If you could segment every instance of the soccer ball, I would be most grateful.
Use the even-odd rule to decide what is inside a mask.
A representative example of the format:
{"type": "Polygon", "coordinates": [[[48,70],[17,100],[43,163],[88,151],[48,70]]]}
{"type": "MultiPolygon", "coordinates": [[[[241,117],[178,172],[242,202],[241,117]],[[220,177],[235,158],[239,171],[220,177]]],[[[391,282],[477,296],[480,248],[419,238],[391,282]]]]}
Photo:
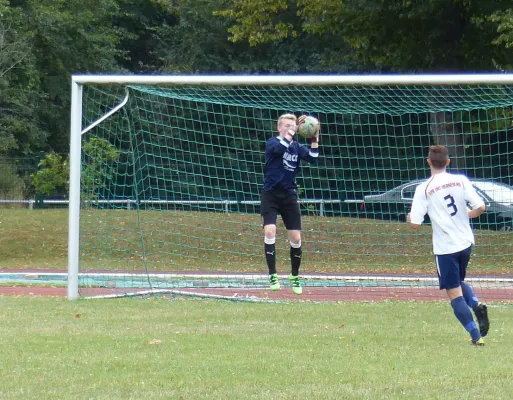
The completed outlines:
{"type": "Polygon", "coordinates": [[[299,125],[298,129],[298,133],[305,138],[312,138],[314,135],[319,129],[319,121],[315,118],[311,116],[307,116],[305,120],[302,124],[299,125]]]}

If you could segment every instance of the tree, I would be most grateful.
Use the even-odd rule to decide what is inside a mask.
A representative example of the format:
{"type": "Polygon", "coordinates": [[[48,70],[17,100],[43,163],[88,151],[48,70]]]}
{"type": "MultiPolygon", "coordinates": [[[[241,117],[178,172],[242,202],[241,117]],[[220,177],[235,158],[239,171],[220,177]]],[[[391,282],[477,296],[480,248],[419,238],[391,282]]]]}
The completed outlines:
{"type": "Polygon", "coordinates": [[[19,153],[27,154],[32,143],[43,144],[38,140],[45,137],[44,133],[39,134],[37,127],[37,118],[29,104],[36,104],[39,97],[34,91],[32,77],[34,72],[33,59],[31,52],[31,33],[24,28],[22,10],[9,7],[6,1],[0,1],[0,153],[5,154],[19,153]]]}
{"type": "MultiPolygon", "coordinates": [[[[497,30],[498,36],[493,40],[492,44],[499,46],[503,46],[507,49],[511,49],[513,46],[513,8],[508,8],[510,9],[501,10],[494,12],[487,20],[497,26],[497,30]]],[[[510,70],[513,68],[513,64],[510,59],[508,63],[502,64],[497,64],[498,69],[503,70],[510,70]]]]}
{"type": "Polygon", "coordinates": [[[49,153],[40,161],[38,166],[40,169],[36,172],[32,174],[32,184],[37,195],[49,196],[57,193],[62,194],[67,194],[69,191],[69,159],[55,153],[49,153]]]}
{"type": "Polygon", "coordinates": [[[68,151],[69,147],[68,133],[69,129],[70,89],[70,78],[72,73],[114,73],[124,71],[118,65],[118,60],[126,56],[118,46],[124,32],[112,24],[113,17],[118,11],[117,0],[94,0],[85,2],[80,0],[65,0],[58,2],[51,0],[25,0],[23,6],[27,24],[34,33],[34,53],[40,82],[39,91],[45,94],[45,100],[37,110],[42,128],[49,132],[48,146],[58,152],[68,151]]]}
{"type": "MultiPolygon", "coordinates": [[[[410,72],[478,70],[495,70],[495,65],[511,61],[513,57],[501,44],[497,30],[500,22],[507,31],[507,20],[512,17],[508,2],[501,0],[483,2],[478,0],[429,0],[425,1],[367,0],[349,0],[345,1],[327,0],[256,0],[249,2],[242,0],[232,0],[230,7],[216,13],[230,19],[232,23],[229,29],[231,40],[235,42],[246,41],[251,45],[280,41],[290,37],[297,37],[302,31],[317,35],[328,35],[345,43],[354,51],[350,56],[359,61],[359,72],[382,71],[406,71],[410,72]]],[[[502,42],[510,37],[502,34],[502,42]]]]}
{"type": "Polygon", "coordinates": [[[27,34],[20,34],[20,14],[6,5],[7,3],[3,1],[0,1],[0,16],[2,17],[0,20],[0,79],[4,78],[7,73],[21,63],[22,61],[27,55],[29,47],[27,34]]]}
{"type": "Polygon", "coordinates": [[[16,49],[22,52],[25,57],[6,72],[1,83],[0,105],[6,112],[0,114],[0,151],[16,154],[29,154],[39,150],[53,149],[58,152],[66,152],[69,148],[70,77],[72,73],[82,73],[123,72],[117,62],[127,56],[118,46],[125,32],[112,24],[113,18],[118,11],[118,0],[94,0],[86,2],[79,0],[64,0],[57,2],[50,0],[18,0],[10,2],[10,6],[2,0],[5,25],[10,27],[10,43],[17,43],[16,49]]]}
{"type": "Polygon", "coordinates": [[[85,200],[92,200],[97,199],[100,194],[108,187],[107,182],[112,181],[114,173],[112,163],[118,161],[120,155],[118,150],[106,140],[98,138],[92,138],[83,144],[83,150],[86,158],[84,167],[82,173],[82,190],[85,200]]]}
{"type": "MultiPolygon", "coordinates": [[[[160,58],[159,51],[162,47],[162,40],[167,40],[159,32],[167,32],[167,28],[176,25],[177,21],[177,7],[171,2],[164,0],[118,0],[119,7],[119,11],[114,18],[114,25],[125,32],[119,44],[119,48],[126,52],[127,57],[119,61],[121,66],[134,73],[141,72],[154,72],[160,69],[163,65],[163,60],[160,58]]],[[[184,3],[181,0],[179,4],[184,3]]]]}
{"type": "MultiPolygon", "coordinates": [[[[513,45],[513,13],[509,2],[500,0],[483,2],[478,0],[420,0],[416,1],[376,0],[254,0],[250,2],[243,0],[233,0],[229,8],[217,13],[231,20],[230,39],[235,42],[247,41],[252,46],[283,41],[306,32],[316,36],[330,35],[340,48],[341,41],[353,51],[340,54],[338,62],[353,60],[357,72],[430,72],[495,71],[510,68],[513,63],[513,53],[506,48],[513,45]]],[[[457,169],[462,167],[464,151],[464,140],[460,127],[453,122],[450,113],[436,112],[430,116],[430,128],[435,142],[446,144],[453,155],[453,164],[457,169]]]]}
{"type": "Polygon", "coordinates": [[[297,36],[291,36],[279,41],[259,43],[250,46],[247,42],[230,40],[228,32],[233,20],[226,17],[226,11],[232,4],[232,0],[182,0],[173,4],[176,21],[156,27],[154,31],[157,44],[156,53],[163,64],[160,70],[175,73],[278,73],[337,72],[347,70],[348,63],[340,63],[337,56],[348,51],[347,46],[338,46],[330,34],[316,36],[306,32],[299,32],[297,36]]]}

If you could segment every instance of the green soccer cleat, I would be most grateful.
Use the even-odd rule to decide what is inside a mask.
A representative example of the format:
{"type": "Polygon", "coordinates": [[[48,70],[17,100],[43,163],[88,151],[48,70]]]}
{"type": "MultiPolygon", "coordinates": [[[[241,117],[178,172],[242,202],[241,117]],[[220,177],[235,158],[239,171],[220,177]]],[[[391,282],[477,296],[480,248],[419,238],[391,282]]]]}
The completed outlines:
{"type": "Polygon", "coordinates": [[[471,344],[475,346],[484,346],[485,344],[484,340],[482,339],[484,338],[480,338],[476,340],[471,340],[471,344]]]}
{"type": "Polygon", "coordinates": [[[478,323],[481,336],[484,337],[486,336],[489,330],[489,321],[486,304],[480,303],[479,303],[474,313],[475,313],[476,318],[478,323]]]}
{"type": "Polygon", "coordinates": [[[280,290],[280,284],[278,279],[278,275],[275,273],[276,274],[272,274],[269,276],[270,288],[273,292],[274,291],[280,290]]]}
{"type": "Polygon", "coordinates": [[[290,275],[289,278],[293,292],[297,295],[301,295],[303,291],[300,283],[299,276],[296,276],[290,275]]]}

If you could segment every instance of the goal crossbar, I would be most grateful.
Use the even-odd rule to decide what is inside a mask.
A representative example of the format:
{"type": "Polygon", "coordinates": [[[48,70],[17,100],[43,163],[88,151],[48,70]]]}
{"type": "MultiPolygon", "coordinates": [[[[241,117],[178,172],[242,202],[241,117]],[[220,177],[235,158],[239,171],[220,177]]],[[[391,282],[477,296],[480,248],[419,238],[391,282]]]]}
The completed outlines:
{"type": "Polygon", "coordinates": [[[91,84],[104,85],[257,85],[300,85],[304,86],[313,85],[432,85],[484,84],[513,84],[513,74],[412,74],[410,75],[76,75],[72,76],[72,82],[81,85],[91,84]]]}

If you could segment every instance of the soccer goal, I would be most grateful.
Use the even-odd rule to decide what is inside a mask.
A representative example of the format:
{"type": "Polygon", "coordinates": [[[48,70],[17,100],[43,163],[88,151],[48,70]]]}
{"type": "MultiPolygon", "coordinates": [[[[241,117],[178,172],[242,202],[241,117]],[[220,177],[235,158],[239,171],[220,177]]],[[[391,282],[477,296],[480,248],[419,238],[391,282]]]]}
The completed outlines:
{"type": "MultiPolygon", "coordinates": [[[[444,295],[438,290],[429,223],[418,231],[412,231],[405,220],[418,181],[428,177],[427,150],[430,144],[444,144],[450,149],[451,170],[467,174],[489,208],[474,224],[476,242],[468,276],[478,294],[487,301],[511,299],[513,283],[511,260],[513,251],[513,74],[482,75],[273,76],[73,76],[71,120],[68,297],[75,300],[78,296],[113,296],[163,292],[244,300],[310,300],[439,299],[444,295]],[[303,218],[303,257],[301,272],[305,293],[300,297],[294,295],[283,278],[281,292],[269,291],[259,204],[263,177],[265,141],[276,133],[277,117],[287,113],[315,115],[321,122],[320,165],[304,165],[298,178],[300,207],[303,218]]],[[[285,278],[290,272],[289,247],[285,229],[280,220],[277,239],[277,270],[285,278]]]]}

